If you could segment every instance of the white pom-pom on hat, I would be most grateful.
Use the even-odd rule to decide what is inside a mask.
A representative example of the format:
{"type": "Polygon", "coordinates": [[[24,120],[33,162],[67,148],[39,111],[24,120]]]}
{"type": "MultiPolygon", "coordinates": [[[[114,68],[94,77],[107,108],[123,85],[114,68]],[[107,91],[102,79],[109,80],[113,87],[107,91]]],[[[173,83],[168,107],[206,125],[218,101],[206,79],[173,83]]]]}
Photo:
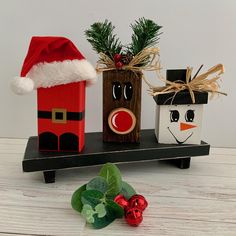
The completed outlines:
{"type": "Polygon", "coordinates": [[[13,92],[19,95],[21,95],[29,93],[33,91],[34,89],[34,83],[32,79],[25,77],[16,77],[11,81],[10,85],[13,92]]]}

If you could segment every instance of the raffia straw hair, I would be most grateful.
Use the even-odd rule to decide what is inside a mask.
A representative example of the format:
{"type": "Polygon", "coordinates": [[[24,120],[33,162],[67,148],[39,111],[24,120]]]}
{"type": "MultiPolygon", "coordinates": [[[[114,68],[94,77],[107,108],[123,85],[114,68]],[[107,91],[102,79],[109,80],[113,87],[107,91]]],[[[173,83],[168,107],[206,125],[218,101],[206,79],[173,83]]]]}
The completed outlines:
{"type": "MultiPolygon", "coordinates": [[[[141,71],[156,71],[160,70],[159,55],[159,49],[157,48],[145,48],[132,58],[132,59],[128,65],[124,65],[121,70],[130,70],[134,72],[141,71]],[[145,63],[148,59],[149,61],[150,62],[146,63],[145,63]]],[[[97,64],[96,71],[99,73],[106,71],[116,70],[117,69],[113,60],[110,59],[106,54],[102,53],[99,54],[99,59],[97,64]]]]}
{"type": "Polygon", "coordinates": [[[157,72],[159,79],[166,83],[166,86],[158,87],[156,87],[152,85],[146,80],[146,82],[149,86],[149,90],[151,95],[153,96],[157,96],[161,94],[167,94],[172,93],[176,94],[174,96],[179,92],[183,91],[184,90],[189,90],[189,92],[191,96],[192,102],[195,103],[195,98],[194,91],[199,92],[206,92],[211,93],[211,98],[216,94],[220,94],[227,95],[226,93],[222,92],[219,91],[220,85],[219,87],[218,81],[220,77],[220,75],[224,73],[224,66],[221,64],[217,64],[211,68],[206,72],[201,74],[190,80],[193,68],[187,67],[186,78],[186,82],[180,81],[176,81],[172,82],[165,79],[161,76],[159,72],[157,72]],[[209,80],[208,76],[213,74],[217,74],[210,78],[209,80]]]}

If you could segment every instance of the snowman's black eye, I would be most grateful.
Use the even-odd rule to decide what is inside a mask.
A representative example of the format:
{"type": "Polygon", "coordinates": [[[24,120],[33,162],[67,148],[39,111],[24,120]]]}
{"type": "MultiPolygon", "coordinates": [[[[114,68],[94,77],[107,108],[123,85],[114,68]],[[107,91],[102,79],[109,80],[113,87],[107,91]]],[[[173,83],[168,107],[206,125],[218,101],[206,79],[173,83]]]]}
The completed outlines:
{"type": "Polygon", "coordinates": [[[178,122],[179,118],[179,114],[178,110],[171,110],[170,113],[170,121],[173,122],[178,122]]]}
{"type": "Polygon", "coordinates": [[[122,92],[122,88],[120,82],[113,82],[112,85],[112,92],[113,100],[119,100],[121,98],[122,92]]]}
{"type": "Polygon", "coordinates": [[[128,83],[125,83],[124,90],[124,96],[125,100],[131,100],[133,92],[133,88],[131,83],[130,82],[126,82],[128,83]]]}
{"type": "Polygon", "coordinates": [[[194,120],[194,115],[195,117],[194,110],[187,110],[186,115],[185,113],[185,118],[186,122],[193,122],[194,120]]]}

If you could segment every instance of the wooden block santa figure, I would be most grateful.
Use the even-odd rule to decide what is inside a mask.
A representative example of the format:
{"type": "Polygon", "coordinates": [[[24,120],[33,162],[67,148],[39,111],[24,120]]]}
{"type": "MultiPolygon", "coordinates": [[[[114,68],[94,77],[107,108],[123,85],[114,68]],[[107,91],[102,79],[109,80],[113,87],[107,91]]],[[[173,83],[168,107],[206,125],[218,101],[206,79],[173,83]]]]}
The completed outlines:
{"type": "Polygon", "coordinates": [[[96,73],[93,67],[85,58],[76,47],[69,39],[62,37],[32,37],[26,58],[23,64],[20,77],[15,77],[11,84],[13,91],[17,94],[25,94],[30,92],[34,89],[37,89],[38,112],[38,146],[40,151],[73,151],[80,152],[84,146],[85,110],[85,89],[87,84],[95,83],[96,77],[96,73]]]}
{"type": "Polygon", "coordinates": [[[224,70],[223,65],[219,64],[199,76],[195,75],[191,81],[191,75],[192,69],[188,68],[187,69],[167,70],[166,81],[166,86],[153,88],[153,97],[156,103],[155,135],[159,143],[170,144],[201,144],[201,134],[203,111],[203,106],[208,103],[208,93],[219,93],[217,81],[224,70]],[[207,77],[212,73],[217,73],[217,75],[208,80],[207,77]]]}

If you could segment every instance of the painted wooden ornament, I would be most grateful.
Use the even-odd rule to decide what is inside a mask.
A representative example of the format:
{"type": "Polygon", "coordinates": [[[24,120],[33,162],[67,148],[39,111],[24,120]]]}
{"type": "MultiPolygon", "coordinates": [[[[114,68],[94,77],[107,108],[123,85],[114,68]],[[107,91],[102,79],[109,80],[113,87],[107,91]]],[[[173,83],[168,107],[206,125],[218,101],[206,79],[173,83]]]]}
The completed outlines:
{"type": "Polygon", "coordinates": [[[96,74],[95,70],[69,39],[62,37],[49,37],[32,37],[27,55],[24,61],[21,72],[21,76],[14,79],[11,86],[15,93],[20,94],[28,93],[37,88],[38,116],[38,150],[43,151],[81,152],[84,146],[85,106],[85,91],[86,83],[91,83],[96,81],[96,74]]]}
{"type": "Polygon", "coordinates": [[[99,54],[99,59],[97,65],[96,70],[103,73],[103,141],[106,142],[131,143],[139,143],[140,139],[141,102],[142,71],[155,71],[160,69],[158,61],[159,52],[158,48],[152,47],[158,42],[161,26],[150,20],[143,17],[137,20],[131,27],[133,31],[131,44],[123,45],[115,33],[113,33],[114,27],[112,23],[107,20],[103,22],[95,22],[85,33],[94,50],[99,54]]]}
{"type": "Polygon", "coordinates": [[[139,142],[140,134],[141,105],[141,87],[142,83],[140,71],[135,73],[131,71],[119,70],[113,70],[111,71],[103,72],[103,141],[108,142],[139,142]]]}
{"type": "MultiPolygon", "coordinates": [[[[195,100],[195,104],[192,103],[191,97],[189,91],[186,90],[179,92],[175,95],[173,93],[169,94],[161,94],[154,97],[156,104],[155,134],[157,139],[159,143],[174,144],[201,144],[201,132],[202,124],[203,108],[203,104],[206,104],[208,101],[208,92],[194,92],[195,100]]],[[[172,82],[177,81],[186,81],[186,69],[181,69],[179,70],[167,70],[167,80],[172,82]]]]}

